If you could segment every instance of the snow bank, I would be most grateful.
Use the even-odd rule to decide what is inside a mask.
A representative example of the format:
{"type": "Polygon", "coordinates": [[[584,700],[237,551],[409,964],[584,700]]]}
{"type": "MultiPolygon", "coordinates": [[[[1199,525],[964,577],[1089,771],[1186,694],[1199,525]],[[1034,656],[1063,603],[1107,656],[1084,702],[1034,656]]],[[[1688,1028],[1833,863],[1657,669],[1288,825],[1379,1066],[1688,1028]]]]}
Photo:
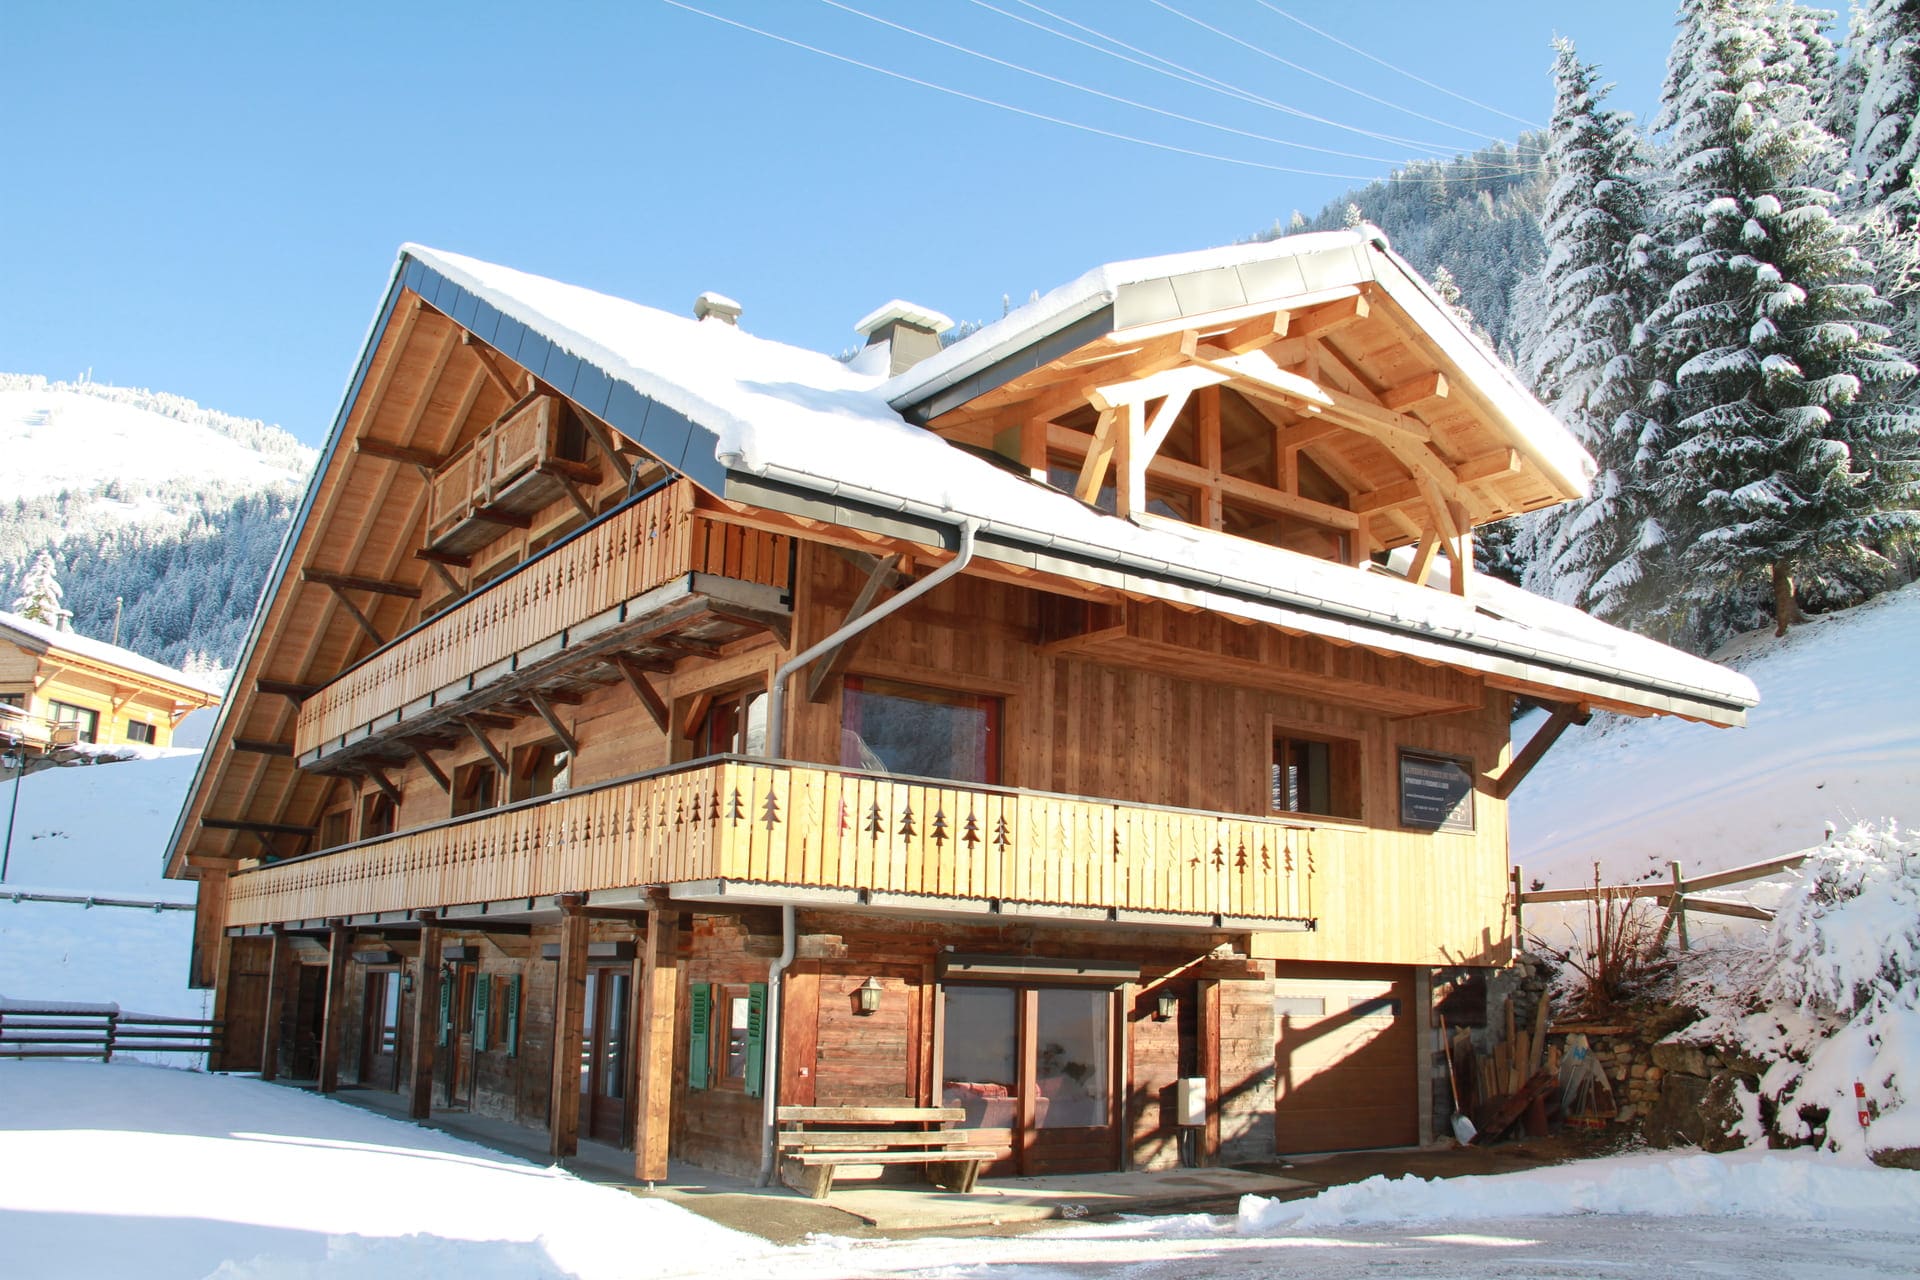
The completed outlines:
{"type": "Polygon", "coordinates": [[[0,1220],[6,1221],[5,1271],[23,1276],[342,1280],[348,1277],[605,1278],[734,1273],[769,1247],[664,1202],[588,1184],[556,1168],[541,1168],[438,1133],[284,1087],[135,1065],[0,1062],[0,1220]]]}
{"type": "Polygon", "coordinates": [[[1243,1198],[1233,1226],[1241,1234],[1265,1235],[1361,1226],[1388,1226],[1416,1222],[1459,1222],[1596,1214],[1678,1217],[1745,1215],[1804,1221],[1862,1220],[1920,1225],[1920,1173],[1887,1169],[1808,1151],[1749,1151],[1722,1155],[1657,1153],[1608,1158],[1504,1175],[1442,1179],[1376,1177],[1328,1190],[1310,1199],[1286,1201],[1250,1196],[1243,1198]]]}

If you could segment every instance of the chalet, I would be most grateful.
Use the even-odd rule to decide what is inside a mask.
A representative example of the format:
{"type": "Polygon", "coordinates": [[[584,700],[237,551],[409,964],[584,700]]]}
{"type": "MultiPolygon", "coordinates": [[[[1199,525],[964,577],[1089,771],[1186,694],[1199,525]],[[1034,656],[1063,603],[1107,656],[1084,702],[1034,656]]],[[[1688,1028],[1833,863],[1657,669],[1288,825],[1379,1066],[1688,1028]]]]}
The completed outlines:
{"type": "Polygon", "coordinates": [[[218,704],[222,691],[200,676],[176,670],[132,651],[12,613],[0,612],[0,742],[23,747],[30,758],[52,761],[95,746],[169,746],[180,721],[192,710],[218,704]]]}
{"type": "Polygon", "coordinates": [[[215,990],[226,1068],[401,1092],[415,1115],[458,1108],[547,1129],[557,1156],[588,1138],[632,1147],[638,1177],[661,1178],[673,1157],[741,1174],[774,1167],[777,1107],[945,1107],[995,1172],[1107,1171],[1422,1142],[1436,1130],[1434,1006],[1454,980],[1511,958],[1507,798],[1557,733],[1596,710],[1737,726],[1757,697],[1746,679],[1473,572],[1475,527],[1583,494],[1593,463],[1371,227],[1101,267],[949,346],[938,314],[894,301],[859,322],[868,347],[847,364],[748,334],[737,303],[703,294],[691,319],[424,247],[402,250],[170,845],[168,873],[200,882],[194,973],[215,990]],[[1541,737],[1510,753],[1509,722],[1518,701],[1551,710],[1541,737]]]}

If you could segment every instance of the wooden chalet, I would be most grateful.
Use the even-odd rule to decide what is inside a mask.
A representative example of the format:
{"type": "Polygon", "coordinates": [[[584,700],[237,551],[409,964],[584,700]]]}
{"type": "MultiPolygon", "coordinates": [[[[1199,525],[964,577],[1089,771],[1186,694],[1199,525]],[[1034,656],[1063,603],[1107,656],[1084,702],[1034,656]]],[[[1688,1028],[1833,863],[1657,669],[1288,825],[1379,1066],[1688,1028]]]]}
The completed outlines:
{"type": "Polygon", "coordinates": [[[190,711],[219,704],[221,692],[200,676],[175,670],[132,651],[13,613],[0,612],[0,742],[11,752],[17,745],[30,763],[57,763],[84,753],[90,746],[171,746],[174,730],[190,711]]]}
{"type": "Polygon", "coordinates": [[[216,989],[226,1067],[404,1093],[415,1116],[454,1107],[547,1128],[557,1156],[586,1138],[632,1147],[639,1178],[661,1179],[672,1157],[743,1174],[773,1167],[777,1106],[951,1108],[997,1172],[1109,1171],[1426,1141],[1434,1129],[1436,999],[1449,979],[1510,956],[1506,798],[1557,733],[1596,709],[1737,725],[1756,696],[1745,679],[1472,573],[1474,528],[1581,494],[1592,462],[1368,228],[1103,267],[945,348],[938,315],[894,302],[860,323],[870,346],[849,364],[750,336],[727,300],[704,294],[692,320],[449,254],[403,249],[171,844],[169,873],[200,881],[195,974],[216,989]],[[1540,739],[1509,753],[1516,699],[1552,709],[1540,739]]]}

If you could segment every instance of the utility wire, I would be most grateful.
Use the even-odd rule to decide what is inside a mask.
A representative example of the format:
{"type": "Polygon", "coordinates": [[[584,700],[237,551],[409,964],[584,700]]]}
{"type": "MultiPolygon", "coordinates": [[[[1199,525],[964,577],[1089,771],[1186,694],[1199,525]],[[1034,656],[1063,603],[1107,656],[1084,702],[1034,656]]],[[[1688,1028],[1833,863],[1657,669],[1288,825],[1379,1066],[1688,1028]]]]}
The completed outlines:
{"type": "MultiPolygon", "coordinates": [[[[1004,9],[986,0],[969,0],[972,4],[1029,27],[1168,78],[1245,103],[1264,107],[1285,114],[1301,115],[1298,110],[1130,44],[1025,0],[1016,1],[1048,18],[1085,32],[1103,41],[1142,56],[1136,58],[1004,9]]],[[[1442,154],[1458,152],[1456,147],[1421,142],[1380,133],[1377,138],[1442,154]]]]}
{"type": "Polygon", "coordinates": [[[1402,76],[1463,102],[1535,130],[1546,127],[1435,83],[1351,44],[1303,20],[1267,0],[1255,0],[1258,4],[1304,29],[1402,76]]]}
{"type": "Polygon", "coordinates": [[[1355,153],[1316,146],[1237,128],[1154,106],[1071,81],[981,52],[853,7],[838,0],[819,0],[828,6],[942,47],[1063,87],[1179,121],[1259,141],[1329,155],[1391,165],[1404,163],[1393,158],[1355,153]]]}
{"type": "Polygon", "coordinates": [[[696,7],[681,0],[659,0],[669,6],[793,47],[900,81],[1022,116],[1103,137],[1167,152],[1260,170],[1365,183],[1379,181],[1379,177],[1303,169],[1197,150],[1117,132],[1024,108],[869,63],[696,7]]]}
{"type": "Polygon", "coordinates": [[[1433,124],[1492,142],[1504,141],[1498,136],[1450,123],[1383,99],[1289,60],[1181,10],[1162,0],[1148,0],[1156,7],[1290,69],[1359,96],[1382,106],[1414,116],[1433,124]]]}

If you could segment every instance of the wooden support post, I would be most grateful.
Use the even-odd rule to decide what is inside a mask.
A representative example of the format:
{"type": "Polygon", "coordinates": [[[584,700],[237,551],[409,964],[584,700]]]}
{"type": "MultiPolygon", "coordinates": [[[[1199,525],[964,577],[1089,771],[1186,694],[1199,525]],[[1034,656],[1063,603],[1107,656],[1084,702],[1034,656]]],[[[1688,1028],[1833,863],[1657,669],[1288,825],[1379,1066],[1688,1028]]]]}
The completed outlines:
{"type": "Polygon", "coordinates": [[[261,678],[255,680],[255,688],[258,693],[281,696],[297,703],[311,697],[321,686],[261,678]]]}
{"type": "MultiPolygon", "coordinates": [[[[638,1109],[635,1143],[635,1179],[649,1183],[665,1180],[668,1170],[678,982],[677,957],[678,913],[658,907],[648,911],[639,1026],[637,1099],[638,1109]]],[[[766,1088],[777,1088],[777,1082],[768,1082],[766,1088]]]]}
{"type": "Polygon", "coordinates": [[[1523,882],[1521,868],[1516,864],[1510,871],[1512,902],[1513,929],[1512,934],[1512,949],[1514,954],[1519,954],[1524,948],[1523,903],[1523,882]]]}
{"type": "MultiPolygon", "coordinates": [[[[549,697],[537,691],[529,691],[527,696],[536,711],[569,752],[577,757],[579,748],[576,740],[570,730],[562,722],[549,697]]],[[[508,772],[502,764],[503,773],[508,772]]]]}
{"type": "Polygon", "coordinates": [[[669,712],[667,706],[639,666],[622,653],[611,656],[611,661],[663,734],[669,733],[669,712]]]}
{"type": "Polygon", "coordinates": [[[418,965],[406,1076],[409,1100],[409,1117],[425,1121],[430,1116],[437,1048],[441,973],[441,932],[436,916],[422,912],[418,965]]]}
{"type": "Polygon", "coordinates": [[[399,789],[378,767],[368,766],[365,770],[366,776],[376,787],[395,807],[396,811],[401,807],[403,797],[399,789]]]}
{"type": "MultiPolygon", "coordinates": [[[[822,662],[817,660],[809,679],[807,693],[809,701],[817,703],[823,700],[851,660],[858,640],[865,636],[863,631],[844,641],[822,662]]],[[[884,586],[893,581],[901,559],[900,555],[896,554],[879,559],[874,565],[866,581],[841,624],[845,626],[871,610],[884,586]]]]}
{"type": "Polygon", "coordinates": [[[630,491],[635,487],[636,467],[621,455],[604,425],[590,413],[575,413],[577,418],[594,446],[604,455],[617,474],[625,480],[630,491]]]}
{"type": "Polygon", "coordinates": [[[1115,415],[1113,468],[1115,475],[1115,514],[1124,520],[1146,509],[1146,489],[1145,485],[1146,457],[1142,435],[1143,406],[1124,403],[1113,406],[1115,415]]]}
{"type": "Polygon", "coordinates": [[[580,912],[585,902],[584,895],[568,894],[558,900],[563,913],[554,1012],[552,1075],[550,1094],[550,1158],[557,1160],[577,1154],[581,1092],[581,1061],[590,919],[580,912]]]}
{"type": "Polygon", "coordinates": [[[482,726],[470,717],[462,717],[460,722],[498,770],[503,780],[510,779],[511,771],[508,761],[501,751],[493,744],[482,726]]]}
{"type": "Polygon", "coordinates": [[[293,980],[293,947],[283,928],[276,926],[272,936],[268,973],[268,985],[260,1054],[259,1079],[270,1082],[277,1078],[282,1031],[288,988],[293,980]]]}
{"type": "Polygon", "coordinates": [[[1198,1052],[1201,1071],[1206,1080],[1206,1124],[1204,1130],[1203,1149],[1198,1155],[1198,1161],[1204,1168],[1218,1164],[1220,1144],[1219,1105],[1221,1082],[1221,996],[1219,980],[1201,978],[1196,985],[1200,1031],[1198,1052]]]}
{"type": "Polygon", "coordinates": [[[1424,586],[1433,560],[1439,545],[1439,540],[1433,529],[1429,528],[1424,531],[1410,563],[1408,571],[1408,580],[1416,585],[1424,586]]]}
{"type": "Polygon", "coordinates": [[[1534,734],[1522,749],[1494,779],[1494,794],[1500,799],[1507,800],[1569,726],[1586,723],[1591,715],[1572,704],[1552,705],[1550,718],[1534,734]]]}
{"type": "Polygon", "coordinates": [[[1686,886],[1683,878],[1682,863],[1674,859],[1670,864],[1672,880],[1672,896],[1670,907],[1677,924],[1677,933],[1679,949],[1686,953],[1690,948],[1689,930],[1686,913],[1687,909],[1685,898],[1686,886]]]}
{"type": "Polygon", "coordinates": [[[293,748],[290,744],[260,740],[237,738],[230,739],[230,745],[235,751],[287,758],[293,756],[293,748]]]}
{"type": "Polygon", "coordinates": [[[458,581],[447,566],[436,560],[427,560],[428,567],[440,580],[450,594],[457,596],[466,594],[466,587],[458,581]]]}
{"type": "Polygon", "coordinates": [[[336,924],[330,929],[324,1011],[318,1070],[318,1091],[324,1095],[338,1090],[342,1039],[345,1032],[347,970],[352,933],[345,924],[336,924]]]}
{"type": "Polygon", "coordinates": [[[341,587],[336,584],[328,583],[327,587],[340,605],[346,609],[351,617],[367,636],[378,646],[386,644],[382,634],[365,612],[356,605],[341,587]]]}
{"type": "Polygon", "coordinates": [[[1223,529],[1223,512],[1217,478],[1222,469],[1222,437],[1220,387],[1204,387],[1197,393],[1199,411],[1197,444],[1200,468],[1208,475],[1216,478],[1216,482],[1204,485],[1198,493],[1202,508],[1197,522],[1216,531],[1223,529]]]}
{"type": "Polygon", "coordinates": [[[404,744],[416,760],[444,792],[451,794],[451,781],[443,769],[436,763],[425,749],[409,739],[404,744]]]}

